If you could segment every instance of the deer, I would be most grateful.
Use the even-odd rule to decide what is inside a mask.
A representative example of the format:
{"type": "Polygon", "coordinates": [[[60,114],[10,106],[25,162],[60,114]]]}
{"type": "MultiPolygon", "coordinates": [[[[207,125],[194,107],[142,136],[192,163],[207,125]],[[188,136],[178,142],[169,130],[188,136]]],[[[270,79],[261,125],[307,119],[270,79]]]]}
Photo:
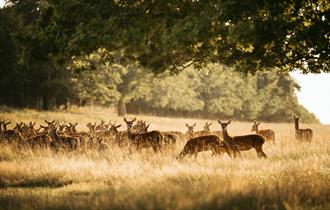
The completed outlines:
{"type": "Polygon", "coordinates": [[[73,150],[78,149],[79,145],[79,139],[74,137],[68,136],[60,136],[56,134],[57,126],[53,124],[49,126],[47,130],[50,137],[52,138],[51,147],[56,150],[60,147],[68,148],[69,150],[73,150]]]}
{"type": "MultiPolygon", "coordinates": [[[[9,120],[8,122],[4,121],[2,124],[3,128],[0,133],[0,140],[1,138],[4,142],[8,143],[12,143],[16,140],[19,139],[18,132],[17,134],[18,128],[14,130],[15,129],[11,130],[13,129],[7,129],[7,126],[12,123],[9,120]]],[[[19,124],[21,125],[24,123],[19,124]]],[[[18,123],[16,126],[17,127],[18,123]]]]}
{"type": "Polygon", "coordinates": [[[188,140],[180,154],[177,157],[177,159],[181,159],[187,155],[194,155],[196,159],[198,153],[203,151],[207,151],[211,150],[213,155],[217,154],[221,154],[225,152],[230,156],[230,152],[228,148],[225,143],[221,140],[219,136],[213,135],[206,135],[197,137],[188,140]]]}
{"type": "Polygon", "coordinates": [[[236,157],[238,153],[239,157],[242,157],[240,151],[246,151],[254,148],[256,151],[259,158],[267,158],[267,156],[264,152],[262,148],[263,145],[265,141],[265,137],[264,137],[260,135],[254,134],[239,136],[232,136],[234,137],[229,136],[228,132],[227,131],[227,127],[231,122],[231,120],[230,120],[226,122],[221,122],[219,119],[218,122],[221,125],[224,141],[227,146],[233,154],[235,158],[236,157]]]}
{"type": "Polygon", "coordinates": [[[271,142],[275,143],[275,132],[273,130],[269,129],[263,130],[259,130],[258,127],[260,124],[260,122],[258,122],[255,120],[251,130],[252,132],[255,131],[256,133],[256,134],[264,136],[267,141],[271,141],[271,142]]]}
{"type": "Polygon", "coordinates": [[[300,116],[296,116],[294,115],[295,132],[295,136],[296,140],[300,141],[311,142],[313,135],[313,131],[310,129],[309,128],[305,129],[300,129],[299,126],[299,122],[300,116]]]}
{"type": "Polygon", "coordinates": [[[158,131],[154,131],[139,133],[132,133],[131,129],[132,129],[133,124],[136,120],[136,118],[130,121],[125,118],[124,119],[124,120],[127,125],[127,134],[128,138],[132,144],[136,146],[137,150],[139,151],[143,148],[147,148],[151,147],[156,154],[159,150],[162,154],[161,148],[161,144],[163,139],[163,135],[158,131]]]}

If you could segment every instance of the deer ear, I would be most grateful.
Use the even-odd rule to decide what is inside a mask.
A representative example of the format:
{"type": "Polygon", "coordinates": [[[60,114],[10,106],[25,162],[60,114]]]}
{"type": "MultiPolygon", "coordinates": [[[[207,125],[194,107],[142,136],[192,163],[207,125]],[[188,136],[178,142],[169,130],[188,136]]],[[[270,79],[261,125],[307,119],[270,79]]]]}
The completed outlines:
{"type": "Polygon", "coordinates": [[[124,116],[124,120],[127,124],[127,120],[124,116]]]}
{"type": "Polygon", "coordinates": [[[121,124],[120,124],[115,127],[117,128],[121,127],[121,124]]]}
{"type": "Polygon", "coordinates": [[[220,124],[222,124],[222,122],[220,120],[216,121],[220,124]]]}
{"type": "Polygon", "coordinates": [[[189,127],[189,126],[186,122],[186,127],[190,128],[189,127]]]}
{"type": "Polygon", "coordinates": [[[136,121],[136,117],[131,121],[134,122],[136,121]]]}
{"type": "Polygon", "coordinates": [[[148,129],[150,125],[149,123],[146,127],[146,129],[148,129]]]}
{"type": "Polygon", "coordinates": [[[258,122],[257,125],[260,125],[260,122],[258,122]]]}
{"type": "Polygon", "coordinates": [[[208,124],[210,125],[209,126],[213,124],[212,122],[208,124]]]}
{"type": "Polygon", "coordinates": [[[231,123],[231,120],[230,120],[226,123],[229,124],[231,123]]]}

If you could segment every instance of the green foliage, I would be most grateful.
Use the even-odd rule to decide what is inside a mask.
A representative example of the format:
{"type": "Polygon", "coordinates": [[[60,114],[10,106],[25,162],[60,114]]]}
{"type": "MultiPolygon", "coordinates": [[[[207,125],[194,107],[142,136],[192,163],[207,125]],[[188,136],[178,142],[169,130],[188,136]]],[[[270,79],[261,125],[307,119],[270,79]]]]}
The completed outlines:
{"type": "Polygon", "coordinates": [[[130,112],[139,112],[196,116],[215,118],[224,117],[248,120],[257,119],[268,121],[285,121],[294,113],[299,113],[310,121],[316,121],[315,117],[298,104],[295,94],[298,86],[286,72],[295,68],[308,72],[329,71],[329,38],[327,34],[329,2],[321,1],[275,2],[263,1],[258,2],[224,1],[142,1],[138,2],[122,1],[108,1],[66,0],[61,1],[19,0],[10,0],[12,6],[0,10],[0,103],[15,106],[29,106],[48,109],[70,102],[84,104],[88,102],[109,106],[118,105],[118,114],[126,114],[126,106],[130,112]],[[258,74],[252,77],[249,72],[258,74]]]}
{"type": "Polygon", "coordinates": [[[66,60],[70,60],[72,55],[88,54],[101,47],[105,47],[109,51],[122,51],[125,58],[151,69],[155,72],[162,72],[169,70],[176,72],[182,70],[182,66],[192,63],[197,67],[202,67],[209,63],[220,63],[237,68],[242,72],[253,72],[260,71],[270,68],[278,68],[289,71],[299,69],[306,73],[329,72],[329,15],[330,3],[324,0],[280,1],[275,2],[267,0],[257,1],[243,1],[238,0],[222,1],[109,1],[65,0],[61,1],[19,0],[9,0],[13,6],[29,23],[33,23],[37,30],[37,36],[42,36],[43,44],[47,45],[47,50],[56,55],[64,56],[66,60]]]}

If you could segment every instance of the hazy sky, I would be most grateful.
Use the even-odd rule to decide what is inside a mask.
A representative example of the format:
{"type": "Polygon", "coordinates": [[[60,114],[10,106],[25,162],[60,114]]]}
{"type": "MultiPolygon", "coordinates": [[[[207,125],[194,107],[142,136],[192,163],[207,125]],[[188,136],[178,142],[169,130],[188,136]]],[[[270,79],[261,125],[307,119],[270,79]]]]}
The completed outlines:
{"type": "Polygon", "coordinates": [[[291,74],[299,84],[301,88],[300,92],[297,93],[299,102],[304,106],[310,111],[312,112],[320,119],[321,123],[330,124],[330,74],[324,74],[326,73],[318,74],[311,74],[303,75],[296,72],[291,73],[291,74]]]}
{"type": "MultiPolygon", "coordinates": [[[[318,117],[322,123],[330,124],[330,74],[324,74],[312,75],[314,74],[303,75],[297,72],[293,72],[292,75],[301,87],[301,91],[297,93],[299,102],[318,117]]],[[[0,0],[0,7],[4,5],[4,0],[0,0]]]]}

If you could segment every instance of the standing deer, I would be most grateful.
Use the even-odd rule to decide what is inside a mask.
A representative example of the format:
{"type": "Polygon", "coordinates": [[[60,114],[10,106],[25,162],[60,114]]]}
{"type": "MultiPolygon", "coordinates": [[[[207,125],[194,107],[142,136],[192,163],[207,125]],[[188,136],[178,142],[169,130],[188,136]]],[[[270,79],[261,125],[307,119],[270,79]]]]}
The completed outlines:
{"type": "Polygon", "coordinates": [[[300,117],[298,116],[294,116],[295,132],[295,136],[296,140],[301,141],[311,142],[313,136],[313,132],[312,130],[308,128],[309,129],[299,129],[299,121],[300,117]]]}
{"type": "Polygon", "coordinates": [[[201,136],[189,139],[182,151],[177,157],[177,159],[182,158],[187,155],[193,155],[196,157],[199,152],[211,150],[213,154],[220,154],[224,152],[226,152],[229,156],[230,154],[229,150],[228,148],[223,141],[221,141],[220,137],[219,137],[215,135],[204,135],[206,136],[201,136]]]}
{"type": "Polygon", "coordinates": [[[251,131],[253,132],[254,130],[256,133],[256,134],[264,136],[267,141],[271,141],[271,142],[275,143],[275,133],[274,131],[270,129],[264,130],[259,130],[258,127],[260,124],[260,122],[254,121],[254,125],[253,123],[251,131]]]}
{"type": "Polygon", "coordinates": [[[227,131],[227,126],[231,123],[231,119],[227,122],[221,122],[219,119],[218,122],[221,126],[224,139],[224,141],[228,147],[234,155],[235,158],[237,154],[241,157],[242,157],[240,151],[244,151],[249,150],[253,148],[255,149],[257,153],[260,158],[266,158],[267,156],[263,151],[262,147],[264,142],[265,142],[265,137],[261,136],[262,135],[253,134],[241,136],[230,137],[227,131]]]}
{"type": "Polygon", "coordinates": [[[147,148],[151,147],[154,151],[155,153],[159,151],[162,152],[161,149],[161,144],[163,139],[163,135],[159,132],[158,131],[154,131],[139,133],[132,133],[131,128],[132,130],[133,123],[135,122],[136,118],[132,119],[134,120],[128,121],[125,117],[124,120],[127,125],[127,132],[128,138],[132,143],[132,144],[136,146],[137,150],[139,151],[143,148],[147,148]]]}

